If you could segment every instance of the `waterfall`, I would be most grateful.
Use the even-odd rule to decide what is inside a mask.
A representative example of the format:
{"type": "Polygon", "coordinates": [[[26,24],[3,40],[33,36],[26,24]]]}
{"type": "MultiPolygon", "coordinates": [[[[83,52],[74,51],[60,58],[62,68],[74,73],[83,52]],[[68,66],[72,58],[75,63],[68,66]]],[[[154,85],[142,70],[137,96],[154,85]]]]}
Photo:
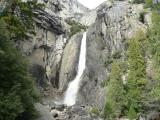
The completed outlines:
{"type": "Polygon", "coordinates": [[[79,88],[79,84],[81,80],[81,76],[82,76],[85,69],[86,59],[86,31],[83,35],[83,37],[81,43],[80,55],[79,57],[78,70],[77,74],[74,80],[70,82],[67,90],[65,94],[64,100],[64,104],[68,105],[66,106],[71,106],[75,104],[76,102],[77,95],[79,88]]]}

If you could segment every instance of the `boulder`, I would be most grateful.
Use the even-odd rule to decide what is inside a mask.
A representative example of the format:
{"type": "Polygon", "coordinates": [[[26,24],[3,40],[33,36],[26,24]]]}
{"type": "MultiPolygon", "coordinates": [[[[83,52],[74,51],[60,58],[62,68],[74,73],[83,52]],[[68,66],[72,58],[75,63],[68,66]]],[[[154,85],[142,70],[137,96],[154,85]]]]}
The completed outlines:
{"type": "Polygon", "coordinates": [[[39,117],[35,120],[55,120],[50,112],[49,108],[46,108],[48,107],[41,105],[43,104],[37,103],[35,105],[36,110],[39,112],[39,117]]]}

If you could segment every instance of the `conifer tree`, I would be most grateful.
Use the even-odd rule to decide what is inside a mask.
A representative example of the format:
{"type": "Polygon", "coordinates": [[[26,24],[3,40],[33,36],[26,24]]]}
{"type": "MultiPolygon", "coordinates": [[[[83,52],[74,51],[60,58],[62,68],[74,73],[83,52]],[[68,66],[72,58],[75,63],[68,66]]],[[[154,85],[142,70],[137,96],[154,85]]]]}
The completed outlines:
{"type": "Polygon", "coordinates": [[[147,82],[146,77],[146,65],[143,52],[141,45],[141,41],[144,41],[144,38],[137,34],[137,37],[134,38],[130,40],[129,45],[128,54],[129,58],[128,59],[129,67],[128,84],[127,98],[128,108],[128,115],[131,120],[137,118],[137,114],[141,112],[142,108],[143,97],[143,93],[147,82]]]}
{"type": "Polygon", "coordinates": [[[9,33],[6,27],[6,23],[2,20],[0,20],[0,120],[13,120],[18,119],[29,120],[35,114],[34,105],[35,100],[38,100],[35,87],[33,78],[31,76],[28,72],[28,65],[29,67],[27,60],[17,50],[12,42],[9,37],[9,33]]]}
{"type": "Polygon", "coordinates": [[[113,118],[118,117],[122,114],[122,110],[124,106],[124,95],[125,93],[123,83],[121,78],[122,74],[121,73],[120,64],[116,62],[115,62],[113,63],[112,64],[112,68],[111,72],[110,79],[108,87],[108,92],[106,100],[105,111],[104,110],[105,117],[112,120],[113,118]]]}

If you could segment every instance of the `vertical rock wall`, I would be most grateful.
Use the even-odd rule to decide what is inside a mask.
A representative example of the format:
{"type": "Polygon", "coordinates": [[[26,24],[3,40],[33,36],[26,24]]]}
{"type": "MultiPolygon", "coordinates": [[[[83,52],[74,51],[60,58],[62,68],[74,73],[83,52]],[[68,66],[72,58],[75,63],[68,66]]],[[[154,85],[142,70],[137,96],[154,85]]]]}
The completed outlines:
{"type": "Polygon", "coordinates": [[[68,30],[69,32],[69,28],[65,20],[66,18],[71,17],[75,17],[76,19],[76,14],[82,14],[88,10],[76,0],[40,0],[37,2],[42,3],[46,6],[44,10],[36,10],[32,12],[37,16],[34,18],[35,24],[35,30],[36,36],[28,34],[29,38],[24,41],[19,41],[16,43],[18,48],[29,58],[31,65],[31,72],[36,79],[39,87],[45,89],[47,85],[51,86],[50,85],[61,90],[62,91],[66,88],[69,81],[73,79],[76,73],[76,66],[78,58],[79,50],[80,43],[82,35],[80,34],[71,38],[68,37],[67,32],[68,30]],[[67,77],[66,79],[66,75],[67,73],[67,77]]]}
{"type": "MultiPolygon", "coordinates": [[[[134,36],[138,30],[140,30],[145,31],[147,27],[148,23],[147,22],[143,23],[139,20],[140,13],[143,12],[143,5],[141,4],[131,4],[126,1],[116,1],[112,2],[108,1],[102,4],[98,7],[96,11],[97,13],[97,17],[94,24],[91,25],[88,30],[87,35],[87,60],[85,73],[82,82],[80,89],[79,98],[79,103],[92,105],[95,106],[95,105],[101,108],[103,108],[105,103],[105,98],[107,93],[107,89],[106,88],[101,86],[102,85],[104,80],[107,80],[107,78],[110,72],[110,67],[107,63],[114,53],[118,52],[119,53],[121,58],[119,59],[124,59],[125,55],[124,55],[126,50],[125,47],[126,44],[128,39],[134,36]]],[[[148,14],[147,12],[146,15],[148,14]]]]}

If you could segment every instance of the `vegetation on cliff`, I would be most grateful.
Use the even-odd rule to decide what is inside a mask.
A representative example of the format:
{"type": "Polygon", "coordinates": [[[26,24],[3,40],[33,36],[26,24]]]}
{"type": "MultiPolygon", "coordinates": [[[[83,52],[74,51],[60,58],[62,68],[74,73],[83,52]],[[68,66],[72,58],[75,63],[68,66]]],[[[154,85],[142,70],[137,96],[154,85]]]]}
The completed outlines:
{"type": "Polygon", "coordinates": [[[125,62],[128,66],[128,70],[123,73],[121,71],[119,65],[114,62],[118,60],[113,59],[112,68],[110,77],[109,81],[107,85],[108,90],[107,95],[106,105],[104,111],[105,118],[110,119],[118,118],[124,116],[130,119],[130,120],[137,119],[142,115],[147,114],[152,111],[159,111],[160,109],[155,107],[153,109],[154,104],[160,104],[160,74],[159,76],[160,66],[160,32],[160,14],[159,16],[160,4],[158,3],[154,4],[151,0],[147,0],[145,8],[146,7],[150,7],[152,11],[152,26],[149,28],[147,33],[143,33],[142,31],[139,31],[135,37],[129,40],[128,44],[127,53],[127,61],[125,62]],[[126,82],[125,84],[121,81],[123,81],[122,76],[125,75],[126,77],[126,82]],[[147,73],[147,66],[152,70],[151,73],[147,73]],[[121,99],[117,99],[120,97],[121,99]],[[114,109],[115,107],[116,105],[116,109],[114,109]]]}
{"type": "Polygon", "coordinates": [[[75,21],[75,20],[68,19],[66,20],[67,24],[71,26],[69,34],[70,37],[76,34],[82,30],[82,29],[85,30],[86,30],[86,26],[83,25],[75,21]]]}
{"type": "Polygon", "coordinates": [[[20,0],[7,0],[6,6],[2,13],[1,14],[0,18],[4,20],[7,24],[7,27],[10,34],[9,35],[11,39],[16,40],[25,40],[23,39],[27,38],[27,33],[34,34],[35,34],[34,31],[33,16],[34,18],[33,10],[36,9],[43,9],[44,5],[43,4],[39,4],[35,1],[31,1],[23,2],[20,0]]]}
{"type": "Polygon", "coordinates": [[[28,71],[29,71],[29,64],[26,58],[17,50],[13,41],[22,40],[26,39],[26,33],[32,33],[34,32],[30,30],[33,29],[33,17],[32,10],[41,6],[42,5],[39,5],[35,2],[23,2],[20,0],[8,0],[6,4],[5,8],[1,14],[0,19],[0,73],[0,82],[1,80],[0,89],[0,119],[3,120],[27,120],[31,119],[37,115],[37,114],[34,107],[34,103],[39,100],[38,93],[35,85],[34,80],[28,71]]]}
{"type": "Polygon", "coordinates": [[[139,34],[134,38],[129,41],[128,56],[129,71],[127,87],[127,96],[126,94],[127,107],[128,113],[127,114],[130,119],[134,119],[138,117],[138,113],[141,113],[143,108],[142,109],[143,102],[145,99],[143,96],[147,82],[146,73],[146,65],[145,58],[142,47],[143,48],[141,43],[145,40],[146,40],[144,35],[142,34],[144,33],[139,32],[139,34]]]}
{"type": "Polygon", "coordinates": [[[2,20],[0,20],[0,69],[0,78],[1,82],[0,87],[0,109],[0,119],[3,120],[12,120],[24,118],[22,119],[28,119],[33,116],[34,116],[35,112],[33,104],[38,98],[33,78],[31,76],[28,72],[28,63],[25,57],[22,56],[20,52],[17,51],[15,47],[13,42],[11,41],[9,37],[9,33],[6,27],[6,23],[2,20]]]}
{"type": "Polygon", "coordinates": [[[114,62],[113,64],[112,62],[112,69],[110,77],[110,80],[108,84],[108,91],[106,103],[104,113],[105,118],[109,119],[107,120],[112,120],[114,117],[121,116],[122,113],[121,113],[125,103],[124,98],[125,92],[124,88],[125,86],[123,84],[121,77],[122,73],[121,72],[120,64],[118,62],[114,62]]]}
{"type": "MultiPolygon", "coordinates": [[[[147,0],[148,2],[147,1],[147,6],[149,6],[151,8],[152,12],[152,24],[151,29],[150,27],[147,34],[148,38],[148,45],[149,51],[151,55],[151,59],[153,68],[153,74],[154,75],[150,76],[152,80],[151,79],[150,83],[152,86],[153,87],[149,90],[151,91],[150,94],[151,99],[152,97],[152,102],[156,102],[160,104],[160,74],[159,76],[160,68],[160,16],[159,12],[160,8],[160,3],[155,4],[150,1],[152,0],[147,0]]],[[[160,110],[159,108],[158,110],[160,110]]]]}
{"type": "Polygon", "coordinates": [[[122,78],[124,66],[123,67],[122,63],[112,63],[112,67],[109,84],[108,85],[108,92],[104,114],[107,119],[111,119],[123,116],[128,116],[131,120],[137,118],[138,118],[138,112],[139,114],[142,110],[142,103],[145,99],[143,97],[143,93],[145,89],[146,83],[147,85],[146,72],[146,64],[144,59],[145,55],[143,50],[142,43],[144,43],[145,37],[143,33],[142,32],[138,32],[140,33],[135,36],[138,36],[134,38],[130,40],[129,39],[128,56],[128,61],[126,62],[128,65],[128,71],[127,83],[125,83],[125,82],[122,78]]]}

